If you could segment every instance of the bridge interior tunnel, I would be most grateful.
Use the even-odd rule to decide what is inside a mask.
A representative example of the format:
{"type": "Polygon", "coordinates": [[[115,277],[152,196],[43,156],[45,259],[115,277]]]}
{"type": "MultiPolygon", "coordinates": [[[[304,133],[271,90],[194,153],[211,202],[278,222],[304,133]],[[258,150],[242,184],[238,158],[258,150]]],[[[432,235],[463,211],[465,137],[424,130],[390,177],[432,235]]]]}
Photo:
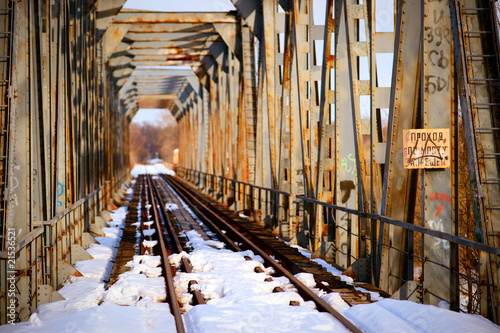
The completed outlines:
{"type": "MultiPolygon", "coordinates": [[[[0,70],[0,265],[8,264],[8,231],[16,233],[15,251],[24,320],[42,301],[33,290],[54,290],[63,282],[56,270],[71,269],[73,250],[84,241],[96,222],[97,216],[130,179],[130,123],[139,109],[169,109],[178,124],[179,157],[176,175],[289,242],[311,250],[313,257],[322,258],[347,270],[360,281],[368,282],[399,298],[430,304],[450,302],[452,309],[481,314],[498,323],[500,249],[499,80],[499,1],[482,0],[430,1],[352,0],[232,0],[226,11],[155,11],[126,8],[124,0],[0,1],[0,70]]],[[[0,270],[3,289],[6,270],[0,270]]]]}

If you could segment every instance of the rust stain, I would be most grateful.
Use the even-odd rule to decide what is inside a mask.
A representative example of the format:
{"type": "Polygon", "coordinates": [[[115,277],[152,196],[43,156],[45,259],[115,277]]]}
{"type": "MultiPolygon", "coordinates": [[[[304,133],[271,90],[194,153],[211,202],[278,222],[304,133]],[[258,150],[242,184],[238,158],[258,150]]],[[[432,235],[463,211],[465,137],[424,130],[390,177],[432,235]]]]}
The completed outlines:
{"type": "Polygon", "coordinates": [[[122,37],[122,33],[121,35],[122,29],[120,28],[116,28],[118,29],[111,29],[112,31],[112,36],[113,34],[112,39],[115,40],[121,40],[123,36],[122,37]]]}

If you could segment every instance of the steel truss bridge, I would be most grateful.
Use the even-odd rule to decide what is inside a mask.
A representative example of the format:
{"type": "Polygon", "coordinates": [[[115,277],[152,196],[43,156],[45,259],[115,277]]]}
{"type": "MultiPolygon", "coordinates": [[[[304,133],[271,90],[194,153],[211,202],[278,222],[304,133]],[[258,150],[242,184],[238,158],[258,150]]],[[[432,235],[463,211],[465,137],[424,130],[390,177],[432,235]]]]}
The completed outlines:
{"type": "Polygon", "coordinates": [[[1,324],[5,323],[11,288],[10,271],[15,273],[16,319],[26,320],[39,304],[57,299],[56,290],[74,270],[73,265],[98,223],[110,199],[128,177],[128,125],[139,108],[169,108],[179,124],[180,157],[178,175],[237,211],[242,211],[283,238],[313,251],[313,255],[330,261],[396,297],[434,305],[446,300],[453,310],[482,314],[499,324],[500,311],[500,149],[499,0],[359,0],[233,0],[235,12],[149,12],[123,9],[124,0],[65,0],[21,1],[0,0],[0,226],[1,324]]]}

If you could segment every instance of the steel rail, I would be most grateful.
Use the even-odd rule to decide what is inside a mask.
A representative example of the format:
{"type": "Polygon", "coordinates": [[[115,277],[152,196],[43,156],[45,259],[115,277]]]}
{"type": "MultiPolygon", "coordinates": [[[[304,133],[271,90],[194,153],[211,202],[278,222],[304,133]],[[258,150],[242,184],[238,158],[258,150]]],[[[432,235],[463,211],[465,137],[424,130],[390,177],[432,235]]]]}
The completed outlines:
{"type": "Polygon", "coordinates": [[[168,260],[170,250],[168,250],[163,236],[159,213],[158,209],[157,200],[154,194],[152,181],[150,175],[148,175],[146,183],[148,187],[148,190],[151,201],[152,209],[152,214],[158,233],[159,244],[160,244],[162,258],[165,275],[166,284],[168,295],[170,299],[170,307],[176,323],[176,328],[178,333],[184,333],[185,329],[183,321],[178,302],[176,296],[175,289],[171,267],[168,260]]]}
{"type": "MultiPolygon", "coordinates": [[[[223,217],[230,223],[239,231],[242,233],[260,248],[265,250],[267,254],[272,255],[283,266],[289,271],[295,274],[302,272],[306,272],[303,269],[285,255],[255,235],[249,230],[243,226],[239,224],[235,223],[229,217],[223,217]]],[[[315,277],[314,279],[317,287],[327,293],[338,292],[326,285],[315,277]]],[[[350,289],[350,293],[357,296],[367,294],[360,291],[356,290],[354,286],[345,284],[344,289],[350,289]]],[[[346,298],[341,296],[348,305],[353,306],[352,301],[346,298]]],[[[223,234],[224,237],[229,237],[225,234],[223,234]]],[[[241,249],[236,249],[236,251],[241,251],[241,249]]],[[[213,209],[218,213],[217,209],[213,209]]],[[[209,217],[204,217],[207,219],[209,217]]]]}
{"type": "Polygon", "coordinates": [[[328,312],[339,321],[348,329],[356,333],[362,333],[360,329],[334,309],[299,280],[288,270],[280,264],[263,250],[251,241],[226,220],[230,218],[210,207],[210,204],[204,203],[193,193],[188,189],[181,185],[178,180],[170,176],[164,176],[164,179],[177,191],[180,196],[184,197],[184,201],[189,204],[197,211],[203,209],[204,213],[209,219],[204,222],[216,224],[218,227],[224,230],[230,235],[232,239],[236,239],[245,245],[245,247],[251,250],[256,254],[260,255],[268,265],[274,268],[276,272],[288,278],[293,285],[297,288],[298,292],[304,299],[313,301],[316,305],[318,310],[324,312],[328,312]]]}
{"type": "MultiPolygon", "coordinates": [[[[182,253],[183,249],[178,236],[174,228],[174,225],[164,205],[166,201],[161,194],[160,190],[152,180],[151,182],[153,193],[158,197],[154,198],[160,202],[157,206],[159,212],[163,218],[164,224],[172,240],[175,245],[175,253],[182,253]]],[[[205,304],[204,298],[199,290],[192,290],[191,287],[192,284],[196,284],[198,282],[194,281],[190,281],[189,291],[192,293],[196,301],[196,304],[205,304]]],[[[192,273],[191,266],[186,257],[182,257],[182,261],[185,273],[192,273]]]]}
{"type": "MultiPolygon", "coordinates": [[[[230,249],[234,251],[242,251],[242,249],[237,245],[235,243],[231,238],[216,225],[210,223],[205,225],[213,232],[215,232],[220,240],[223,240],[230,249]]],[[[203,211],[199,210],[197,207],[193,207],[197,216],[203,220],[209,221],[210,217],[204,214],[203,211]]],[[[167,179],[162,179],[167,183],[168,183],[167,179]]]]}
{"type": "MultiPolygon", "coordinates": [[[[288,258],[288,257],[277,250],[244,227],[238,224],[233,224],[233,228],[234,227],[241,232],[254,243],[260,248],[265,250],[267,254],[272,255],[283,266],[289,271],[295,274],[305,271],[294,262],[288,258]]],[[[326,293],[337,292],[334,290],[315,277],[315,281],[318,288],[326,292],[326,293]]],[[[345,284],[344,289],[350,289],[352,294],[357,296],[366,294],[362,292],[357,290],[351,285],[345,284]]],[[[206,220],[211,220],[199,210],[196,212],[199,213],[202,218],[206,220]]],[[[353,306],[352,301],[343,297],[344,300],[348,305],[353,306]]],[[[225,239],[229,239],[228,235],[222,232],[222,237],[225,239]]],[[[234,251],[242,251],[238,246],[234,251]]],[[[230,218],[224,217],[231,223],[232,220],[230,218]]],[[[216,209],[214,211],[218,212],[216,209]]],[[[218,230],[221,230],[216,227],[218,230]]]]}
{"type": "MultiPolygon", "coordinates": [[[[147,207],[148,197],[147,188],[147,180],[145,175],[139,177],[140,181],[141,181],[140,186],[140,199],[141,203],[139,216],[141,222],[140,227],[137,228],[140,233],[140,240],[139,245],[140,249],[140,253],[142,256],[145,252],[145,248],[143,245],[143,241],[145,240],[144,231],[144,221],[149,220],[148,215],[149,210],[147,207]]],[[[152,236],[149,236],[149,240],[152,240],[152,236]]]]}

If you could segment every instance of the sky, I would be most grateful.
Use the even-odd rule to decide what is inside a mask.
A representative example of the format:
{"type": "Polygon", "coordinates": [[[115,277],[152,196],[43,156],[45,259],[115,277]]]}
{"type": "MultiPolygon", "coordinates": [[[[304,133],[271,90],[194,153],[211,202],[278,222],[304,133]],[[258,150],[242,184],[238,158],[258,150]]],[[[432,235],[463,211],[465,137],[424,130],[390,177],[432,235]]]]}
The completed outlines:
{"type": "Polygon", "coordinates": [[[154,124],[156,122],[160,119],[162,114],[164,111],[164,109],[139,109],[138,111],[132,120],[133,123],[137,123],[138,124],[146,122],[154,124]]]}
{"type": "Polygon", "coordinates": [[[174,12],[187,12],[210,11],[224,11],[235,10],[235,9],[230,0],[184,0],[180,1],[176,0],[128,0],[125,4],[123,8],[157,11],[174,12]]]}

